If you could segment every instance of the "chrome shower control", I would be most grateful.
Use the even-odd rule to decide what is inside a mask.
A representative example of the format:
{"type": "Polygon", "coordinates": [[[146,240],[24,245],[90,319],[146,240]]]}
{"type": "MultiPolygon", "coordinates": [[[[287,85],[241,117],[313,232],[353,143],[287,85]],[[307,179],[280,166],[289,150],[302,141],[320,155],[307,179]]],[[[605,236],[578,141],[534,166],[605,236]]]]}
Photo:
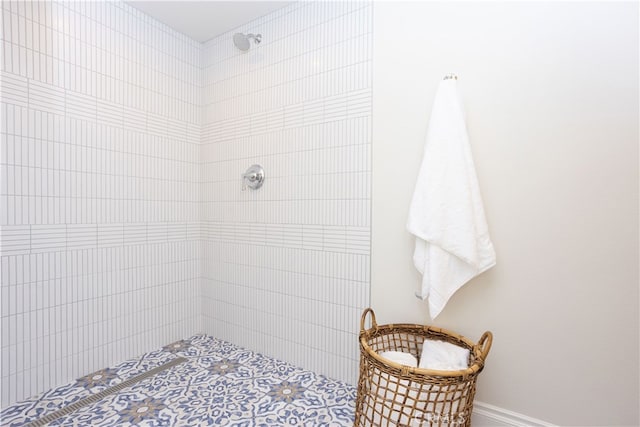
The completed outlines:
{"type": "Polygon", "coordinates": [[[247,186],[253,189],[257,189],[261,187],[263,183],[264,179],[264,169],[259,165],[255,164],[250,166],[244,174],[242,174],[242,191],[246,190],[247,186]]]}

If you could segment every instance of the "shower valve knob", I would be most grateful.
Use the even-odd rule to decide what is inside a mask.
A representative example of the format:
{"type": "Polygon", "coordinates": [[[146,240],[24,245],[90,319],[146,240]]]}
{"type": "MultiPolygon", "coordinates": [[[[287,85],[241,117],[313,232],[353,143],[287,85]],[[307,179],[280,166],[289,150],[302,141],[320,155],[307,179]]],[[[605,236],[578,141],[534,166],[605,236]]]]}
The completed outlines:
{"type": "Polygon", "coordinates": [[[243,182],[242,189],[244,191],[248,185],[248,187],[253,189],[257,189],[261,187],[263,183],[264,179],[264,169],[259,165],[255,164],[250,166],[244,174],[242,174],[242,180],[243,182]]]}

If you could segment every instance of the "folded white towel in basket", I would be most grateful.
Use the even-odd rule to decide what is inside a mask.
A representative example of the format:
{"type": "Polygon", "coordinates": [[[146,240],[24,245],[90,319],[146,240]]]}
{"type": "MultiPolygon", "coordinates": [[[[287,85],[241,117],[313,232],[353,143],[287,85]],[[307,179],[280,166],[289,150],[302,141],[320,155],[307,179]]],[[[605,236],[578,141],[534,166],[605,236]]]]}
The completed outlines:
{"type": "Polygon", "coordinates": [[[425,339],[422,349],[419,368],[437,370],[462,370],[468,368],[468,362],[470,351],[467,349],[444,341],[425,339]]]}
{"type": "Polygon", "coordinates": [[[411,367],[417,367],[418,363],[417,359],[411,354],[406,352],[396,351],[385,351],[378,354],[384,358],[399,364],[404,365],[411,367]]]}

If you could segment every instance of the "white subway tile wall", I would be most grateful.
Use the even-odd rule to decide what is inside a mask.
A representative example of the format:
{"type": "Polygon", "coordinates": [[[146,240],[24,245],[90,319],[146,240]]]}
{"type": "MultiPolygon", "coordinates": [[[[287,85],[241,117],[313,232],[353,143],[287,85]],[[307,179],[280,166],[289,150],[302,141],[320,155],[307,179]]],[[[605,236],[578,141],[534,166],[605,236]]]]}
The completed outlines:
{"type": "Polygon", "coordinates": [[[2,1],[1,84],[0,222],[2,226],[0,316],[1,338],[1,407],[201,330],[201,267],[199,177],[201,102],[201,45],[120,2],[46,2],[2,1]]]}
{"type": "Polygon", "coordinates": [[[263,33],[263,42],[245,53],[234,48],[231,31],[201,45],[121,2],[2,2],[0,217],[2,228],[0,307],[2,407],[85,374],[200,331],[351,383],[357,378],[357,331],[360,312],[369,302],[372,3],[298,2],[242,26],[238,31],[263,33]],[[241,191],[241,173],[254,162],[264,165],[267,178],[262,189],[241,191]]]}
{"type": "Polygon", "coordinates": [[[202,309],[205,332],[335,378],[355,383],[358,369],[358,332],[360,312],[369,304],[370,220],[372,5],[367,2],[302,2],[291,5],[205,43],[203,59],[202,188],[201,192],[204,248],[204,284],[202,309]],[[262,189],[241,191],[241,174],[254,162],[263,165],[266,177],[262,189]],[[235,48],[231,38],[235,31],[262,34],[262,42],[244,53],[235,48]]]}

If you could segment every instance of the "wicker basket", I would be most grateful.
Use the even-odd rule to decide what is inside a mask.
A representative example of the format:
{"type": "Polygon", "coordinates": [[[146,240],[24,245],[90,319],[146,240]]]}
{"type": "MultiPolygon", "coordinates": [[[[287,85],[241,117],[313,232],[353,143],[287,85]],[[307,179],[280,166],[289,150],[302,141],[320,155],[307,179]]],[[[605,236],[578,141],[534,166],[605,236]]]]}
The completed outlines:
{"type": "Polygon", "coordinates": [[[435,426],[457,427],[470,425],[477,376],[482,371],[492,343],[492,334],[487,330],[476,344],[464,337],[441,328],[412,324],[399,324],[377,325],[373,310],[367,307],[362,315],[360,327],[360,366],[354,426],[408,426],[412,427],[435,426]],[[469,369],[454,371],[440,371],[409,367],[383,358],[377,354],[384,351],[401,351],[410,353],[420,359],[423,343],[426,338],[445,341],[470,350],[469,369]],[[371,329],[365,329],[365,321],[368,314],[371,314],[371,329]]]}

